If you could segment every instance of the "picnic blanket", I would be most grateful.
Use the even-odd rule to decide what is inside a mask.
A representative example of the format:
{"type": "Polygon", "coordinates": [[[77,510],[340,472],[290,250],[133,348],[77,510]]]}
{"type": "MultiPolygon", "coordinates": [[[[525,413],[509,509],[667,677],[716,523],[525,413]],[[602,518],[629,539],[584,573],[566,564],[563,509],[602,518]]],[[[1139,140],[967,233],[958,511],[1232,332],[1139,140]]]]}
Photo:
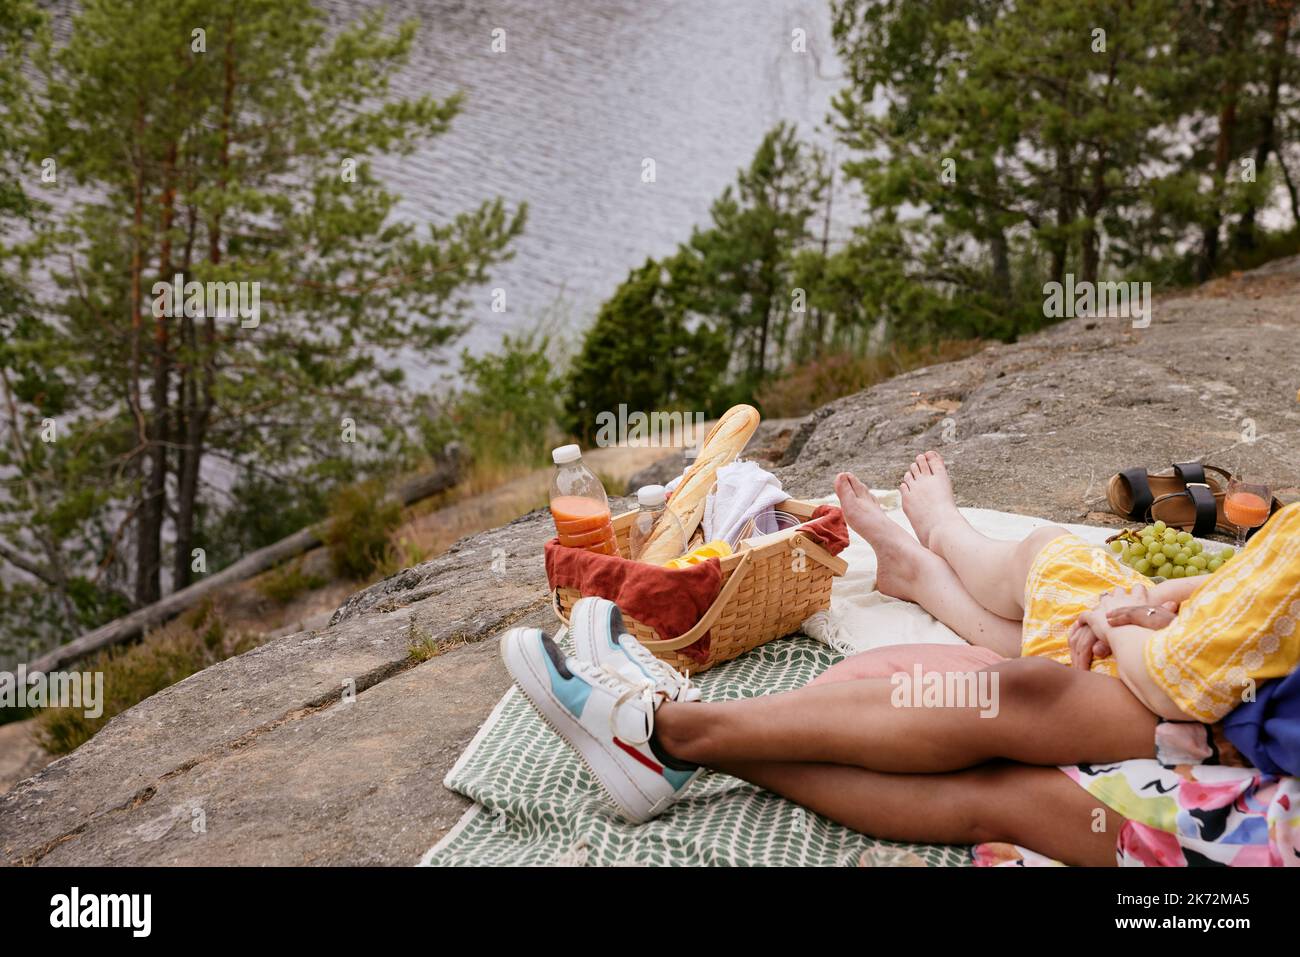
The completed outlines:
{"type": "MultiPolygon", "coordinates": [[[[738,779],[717,772],[704,775],[662,816],[638,827],[622,822],[604,800],[586,767],[543,723],[514,687],[502,699],[444,780],[445,785],[475,802],[458,823],[420,862],[426,866],[517,865],[970,866],[971,858],[967,847],[901,844],[861,835],[738,779]]],[[[705,700],[737,699],[798,689],[848,654],[884,645],[911,642],[965,643],[917,606],[875,593],[876,559],[869,545],[854,533],[842,554],[850,570],[833,585],[831,608],[803,623],[805,635],[776,640],[702,674],[697,681],[705,700]]],[[[1048,521],[1032,517],[979,509],[962,509],[976,529],[995,537],[1017,540],[1048,521]]],[[[892,518],[911,531],[899,505],[897,492],[875,492],[892,518]]],[[[1103,542],[1112,529],[1069,525],[1088,541],[1103,542]]],[[[571,652],[566,634],[557,638],[571,652]]]]}
{"type": "MultiPolygon", "coordinates": [[[[523,696],[513,687],[503,698],[443,783],[476,802],[451,832],[424,856],[423,865],[574,865],[969,866],[968,848],[898,844],[858,834],[746,782],[720,773],[708,773],[692,784],[681,800],[656,819],[637,827],[621,821],[602,797],[586,767],[541,721],[523,696]]],[[[701,675],[697,681],[705,700],[737,699],[799,688],[843,657],[808,637],[796,636],[769,643],[701,675]]],[[[560,644],[572,651],[566,634],[560,644]]]]}

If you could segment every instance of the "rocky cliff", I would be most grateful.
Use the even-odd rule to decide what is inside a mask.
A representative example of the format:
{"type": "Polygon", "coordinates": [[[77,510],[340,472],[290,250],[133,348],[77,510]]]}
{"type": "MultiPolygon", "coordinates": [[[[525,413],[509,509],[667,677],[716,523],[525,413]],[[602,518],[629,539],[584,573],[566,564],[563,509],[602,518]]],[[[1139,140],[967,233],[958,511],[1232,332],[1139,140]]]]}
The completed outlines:
{"type": "MultiPolygon", "coordinates": [[[[503,527],[461,540],[448,553],[353,595],[326,626],[291,634],[193,676],[117,717],[94,739],[0,797],[0,859],[11,864],[412,864],[457,821],[465,802],[442,787],[440,780],[509,684],[491,638],[512,624],[552,626],[540,550],[552,531],[547,514],[537,511],[503,527]]],[[[938,447],[950,461],[960,503],[1026,512],[1062,521],[1116,521],[1105,512],[1105,481],[1117,468],[1198,458],[1271,481],[1284,499],[1300,498],[1300,261],[1300,257],[1156,302],[1151,327],[1138,330],[1122,319],[1074,319],[1013,345],[996,345],[967,360],[917,370],[821,408],[795,429],[777,473],[794,496],[828,495],[835,471],[851,469],[873,486],[891,486],[918,451],[938,447]]]]}

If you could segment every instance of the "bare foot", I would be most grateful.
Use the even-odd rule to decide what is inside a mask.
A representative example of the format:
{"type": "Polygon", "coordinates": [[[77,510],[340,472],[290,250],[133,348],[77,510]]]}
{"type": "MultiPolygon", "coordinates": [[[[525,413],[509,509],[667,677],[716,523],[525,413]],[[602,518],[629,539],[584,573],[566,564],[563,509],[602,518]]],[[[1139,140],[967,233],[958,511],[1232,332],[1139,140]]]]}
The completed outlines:
{"type": "Polygon", "coordinates": [[[942,559],[925,549],[901,527],[888,517],[866,487],[850,472],[837,475],[835,486],[847,524],[870,544],[877,556],[877,590],[883,594],[909,601],[914,600],[915,584],[921,576],[930,573],[928,566],[934,562],[944,563],[942,559]]]}
{"type": "Polygon", "coordinates": [[[918,456],[900,485],[902,507],[920,542],[924,547],[929,548],[931,532],[936,525],[958,514],[946,466],[938,452],[929,451],[918,456]]]}

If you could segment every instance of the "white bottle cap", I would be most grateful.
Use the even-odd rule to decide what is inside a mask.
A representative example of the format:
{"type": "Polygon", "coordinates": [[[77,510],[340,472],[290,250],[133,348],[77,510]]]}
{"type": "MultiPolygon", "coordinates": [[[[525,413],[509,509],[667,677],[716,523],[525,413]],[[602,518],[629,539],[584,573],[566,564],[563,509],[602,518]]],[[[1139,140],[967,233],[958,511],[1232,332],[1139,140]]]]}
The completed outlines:
{"type": "Polygon", "coordinates": [[[581,451],[579,445],[575,444],[570,444],[555,448],[552,453],[553,460],[556,465],[562,465],[571,463],[577,460],[581,457],[581,451]]]}
{"type": "Polygon", "coordinates": [[[664,504],[666,500],[665,488],[661,485],[648,485],[640,488],[637,492],[637,498],[639,505],[649,507],[656,507],[664,504]]]}

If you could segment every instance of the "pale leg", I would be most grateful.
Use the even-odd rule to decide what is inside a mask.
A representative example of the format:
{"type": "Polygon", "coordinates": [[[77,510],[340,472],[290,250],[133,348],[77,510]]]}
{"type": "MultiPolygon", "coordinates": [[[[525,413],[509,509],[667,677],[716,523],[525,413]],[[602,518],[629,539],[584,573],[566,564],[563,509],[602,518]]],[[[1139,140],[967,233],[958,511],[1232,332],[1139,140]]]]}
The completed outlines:
{"type": "Polygon", "coordinates": [[[1000,617],[1019,621],[1023,617],[1025,583],[1032,563],[1044,544],[1069,532],[1057,525],[1037,530],[1021,542],[992,539],[976,531],[958,511],[945,463],[937,452],[930,451],[918,456],[900,485],[904,511],[916,532],[920,542],[950,565],[966,589],[978,603],[1000,617]]]}
{"type": "Polygon", "coordinates": [[[837,477],[836,488],[848,524],[872,546],[877,558],[877,589],[883,594],[916,603],[967,641],[993,650],[1006,657],[1019,656],[1022,624],[991,612],[972,596],[950,566],[941,558],[922,546],[886,515],[867,489],[851,474],[843,473],[837,477]]]}

